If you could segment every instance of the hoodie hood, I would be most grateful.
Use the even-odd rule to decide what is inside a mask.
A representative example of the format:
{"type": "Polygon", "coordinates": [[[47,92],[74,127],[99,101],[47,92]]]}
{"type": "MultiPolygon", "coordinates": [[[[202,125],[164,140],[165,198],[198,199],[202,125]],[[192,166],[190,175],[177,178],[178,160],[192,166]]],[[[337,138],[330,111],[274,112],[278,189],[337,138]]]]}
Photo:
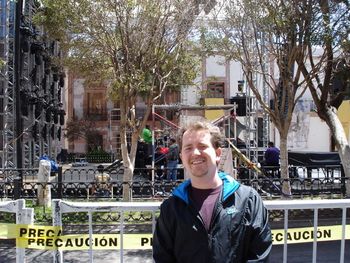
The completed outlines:
{"type": "MultiPolygon", "coordinates": [[[[223,187],[222,200],[224,201],[238,189],[240,185],[240,183],[238,182],[232,177],[223,172],[219,172],[219,174],[218,174],[220,178],[223,182],[223,187]]],[[[190,179],[188,179],[178,186],[173,192],[173,196],[175,196],[181,199],[187,204],[189,204],[189,197],[188,190],[191,183],[190,179]]]]}

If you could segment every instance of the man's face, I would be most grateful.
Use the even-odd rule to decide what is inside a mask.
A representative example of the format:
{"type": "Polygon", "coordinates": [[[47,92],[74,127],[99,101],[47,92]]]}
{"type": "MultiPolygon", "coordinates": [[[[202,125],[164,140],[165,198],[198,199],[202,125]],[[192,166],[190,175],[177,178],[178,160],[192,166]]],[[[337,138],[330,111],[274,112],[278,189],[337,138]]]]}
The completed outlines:
{"type": "Polygon", "coordinates": [[[187,130],[183,135],[182,143],[181,156],[182,162],[186,170],[190,173],[191,177],[214,177],[216,173],[217,163],[220,159],[221,152],[221,148],[215,149],[211,142],[211,136],[208,130],[187,130]]]}

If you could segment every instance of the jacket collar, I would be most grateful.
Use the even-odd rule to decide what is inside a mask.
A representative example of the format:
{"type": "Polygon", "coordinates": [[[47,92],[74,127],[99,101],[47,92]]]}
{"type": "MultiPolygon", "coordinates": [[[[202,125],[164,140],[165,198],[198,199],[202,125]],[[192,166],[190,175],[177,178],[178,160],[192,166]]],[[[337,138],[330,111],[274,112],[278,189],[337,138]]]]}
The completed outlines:
{"type": "MultiPolygon", "coordinates": [[[[222,181],[223,181],[222,200],[224,201],[238,189],[240,185],[240,183],[238,182],[232,177],[223,172],[219,172],[219,176],[222,181]]],[[[188,190],[191,183],[190,178],[179,185],[173,192],[173,196],[175,196],[181,199],[187,204],[189,204],[189,195],[188,190]]]]}

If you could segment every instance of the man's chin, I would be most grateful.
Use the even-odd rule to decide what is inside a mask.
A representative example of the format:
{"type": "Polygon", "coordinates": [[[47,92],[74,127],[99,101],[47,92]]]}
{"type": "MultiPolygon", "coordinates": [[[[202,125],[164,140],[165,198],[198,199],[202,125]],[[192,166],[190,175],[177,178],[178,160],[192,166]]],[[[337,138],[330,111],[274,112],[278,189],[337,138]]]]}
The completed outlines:
{"type": "Polygon", "coordinates": [[[199,178],[205,176],[206,173],[201,173],[197,171],[195,171],[191,173],[193,177],[198,177],[199,178]]]}

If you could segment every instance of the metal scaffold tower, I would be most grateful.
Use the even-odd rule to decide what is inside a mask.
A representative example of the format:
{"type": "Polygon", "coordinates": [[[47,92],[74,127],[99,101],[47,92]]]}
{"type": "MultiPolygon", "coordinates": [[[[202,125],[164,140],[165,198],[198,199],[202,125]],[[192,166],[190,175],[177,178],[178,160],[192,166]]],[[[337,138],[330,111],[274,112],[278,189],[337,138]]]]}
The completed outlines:
{"type": "MultiPolygon", "coordinates": [[[[270,121],[269,114],[264,111],[263,110],[262,123],[262,143],[261,147],[267,148],[269,140],[270,140],[270,121]]],[[[262,58],[264,62],[262,65],[262,71],[264,75],[268,72],[267,59],[267,54],[265,46],[265,37],[263,33],[262,36],[262,58]]],[[[269,105],[270,103],[269,89],[267,84],[264,80],[264,78],[261,79],[262,82],[263,100],[266,105],[269,105]]]]}
{"type": "Polygon", "coordinates": [[[5,23],[1,25],[2,29],[2,33],[0,43],[3,49],[3,53],[1,55],[1,59],[3,60],[4,64],[1,71],[1,99],[4,107],[1,110],[1,118],[3,123],[2,132],[2,167],[14,168],[17,165],[16,160],[15,120],[15,115],[16,107],[15,109],[14,64],[14,53],[15,31],[15,2],[7,1],[1,0],[1,16],[4,20],[5,23]]]}
{"type": "Polygon", "coordinates": [[[245,134],[245,140],[247,152],[246,155],[252,162],[257,162],[258,150],[258,109],[257,100],[254,94],[252,94],[250,88],[246,86],[246,110],[245,125],[246,129],[245,134]]]}
{"type": "MultiPolygon", "coordinates": [[[[266,149],[269,139],[269,118],[268,114],[263,111],[259,108],[259,103],[255,96],[251,91],[249,87],[246,87],[246,111],[245,124],[246,128],[245,135],[245,141],[247,149],[247,156],[252,162],[257,163],[263,156],[264,149],[266,149]]],[[[258,83],[259,84],[261,85],[264,102],[268,105],[269,98],[267,86],[262,83],[258,83]]],[[[254,79],[254,82],[257,83],[256,79],[254,79]]]]}
{"type": "Polygon", "coordinates": [[[45,155],[55,159],[57,155],[61,138],[61,127],[64,123],[65,112],[62,108],[62,90],[64,86],[64,70],[53,62],[53,57],[60,58],[60,49],[57,41],[49,40],[43,29],[33,24],[33,17],[40,6],[39,1],[29,0],[9,1],[1,0],[1,15],[6,18],[6,23],[1,25],[5,33],[1,38],[0,42],[4,47],[2,58],[5,64],[1,75],[3,108],[1,108],[3,120],[0,128],[3,132],[2,163],[2,168],[29,168],[38,167],[41,156],[45,155]]]}
{"type": "MultiPolygon", "coordinates": [[[[245,141],[247,149],[247,156],[252,162],[256,163],[260,161],[263,157],[264,151],[267,147],[270,135],[270,125],[269,116],[261,107],[255,95],[247,85],[246,89],[246,111],[245,124],[246,126],[245,141]]],[[[264,38],[264,34],[262,32],[261,37],[261,41],[259,50],[262,61],[259,65],[259,69],[261,73],[252,73],[253,75],[248,77],[252,80],[253,84],[260,93],[261,91],[261,96],[265,105],[269,105],[269,89],[264,75],[268,72],[267,62],[264,38]]]]}

